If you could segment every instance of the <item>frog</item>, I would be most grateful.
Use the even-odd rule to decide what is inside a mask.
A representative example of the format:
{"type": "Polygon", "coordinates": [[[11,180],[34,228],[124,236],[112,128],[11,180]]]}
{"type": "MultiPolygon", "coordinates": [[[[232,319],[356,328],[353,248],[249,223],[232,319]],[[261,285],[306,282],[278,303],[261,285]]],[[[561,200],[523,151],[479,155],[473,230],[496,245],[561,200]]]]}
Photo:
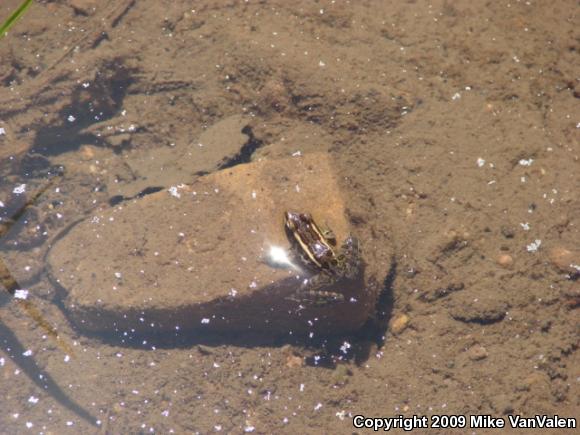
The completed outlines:
{"type": "Polygon", "coordinates": [[[343,285],[358,284],[362,270],[362,263],[358,238],[349,235],[338,249],[336,237],[330,228],[323,228],[316,223],[311,214],[289,211],[285,211],[284,220],[286,232],[293,249],[292,256],[300,261],[306,270],[310,272],[310,277],[304,279],[292,298],[300,302],[309,302],[318,305],[326,305],[332,303],[345,302],[344,292],[339,288],[343,285]]]}

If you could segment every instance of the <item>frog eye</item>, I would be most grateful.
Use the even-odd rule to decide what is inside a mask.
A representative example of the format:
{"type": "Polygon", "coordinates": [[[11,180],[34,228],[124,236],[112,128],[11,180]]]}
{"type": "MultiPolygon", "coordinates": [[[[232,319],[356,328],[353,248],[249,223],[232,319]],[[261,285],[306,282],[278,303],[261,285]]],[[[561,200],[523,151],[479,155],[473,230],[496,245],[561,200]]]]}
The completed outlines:
{"type": "Polygon", "coordinates": [[[295,222],[291,219],[286,219],[285,222],[286,227],[291,231],[295,231],[297,227],[296,226],[295,222]]]}

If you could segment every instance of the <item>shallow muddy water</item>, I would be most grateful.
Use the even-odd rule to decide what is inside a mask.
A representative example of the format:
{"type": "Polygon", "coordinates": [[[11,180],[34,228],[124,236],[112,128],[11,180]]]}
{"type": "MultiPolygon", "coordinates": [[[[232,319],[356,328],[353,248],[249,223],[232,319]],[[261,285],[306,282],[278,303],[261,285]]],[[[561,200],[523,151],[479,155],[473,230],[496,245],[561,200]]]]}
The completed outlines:
{"type": "MultiPolygon", "coordinates": [[[[0,428],[0,433],[364,433],[352,425],[354,415],[373,417],[465,415],[468,422],[457,433],[482,433],[470,425],[469,416],[488,414],[510,423],[507,416],[555,415],[580,418],[580,359],[578,352],[580,289],[580,110],[578,6],[576,2],[368,1],[207,1],[185,2],[64,0],[36,2],[0,42],[0,428]],[[322,192],[316,221],[346,223],[337,236],[356,235],[366,264],[363,290],[373,305],[367,322],[355,331],[336,335],[333,328],[300,337],[249,333],[242,329],[212,336],[176,329],[147,336],[139,324],[120,327],[113,321],[88,331],[81,325],[65,279],[47,263],[51,251],[80,222],[114,218],[115,210],[162,195],[175,196],[187,185],[255,163],[311,158],[324,154],[325,173],[337,186],[322,192]]],[[[73,269],[83,266],[88,281],[105,275],[115,282],[131,277],[122,260],[110,266],[126,239],[133,267],[170,220],[162,208],[136,236],[107,234],[113,240],[100,261],[89,242],[76,250],[91,252],[92,264],[70,264],[78,255],[62,262],[73,269]]],[[[194,241],[178,236],[150,261],[168,269],[186,261],[171,256],[173,251],[212,252],[214,239],[224,237],[233,249],[242,249],[228,229],[194,241]]],[[[200,234],[234,209],[213,200],[211,213],[197,210],[191,225],[200,234]]],[[[146,271],[141,285],[162,298],[166,289],[146,271]]],[[[216,254],[204,267],[221,279],[228,276],[216,254]]],[[[0,20],[8,16],[21,2],[12,0],[0,4],[0,20]]],[[[130,310],[148,312],[133,292],[130,310]]],[[[324,165],[315,158],[309,169],[314,173],[324,165]]],[[[315,307],[324,317],[334,306],[315,307]]],[[[260,199],[261,185],[247,191],[260,199]]],[[[281,221],[283,209],[265,223],[281,221]]],[[[125,222],[125,232],[143,227],[125,222]]],[[[449,433],[448,429],[431,428],[427,433],[449,433]]],[[[100,315],[98,300],[91,314],[100,315]]]]}

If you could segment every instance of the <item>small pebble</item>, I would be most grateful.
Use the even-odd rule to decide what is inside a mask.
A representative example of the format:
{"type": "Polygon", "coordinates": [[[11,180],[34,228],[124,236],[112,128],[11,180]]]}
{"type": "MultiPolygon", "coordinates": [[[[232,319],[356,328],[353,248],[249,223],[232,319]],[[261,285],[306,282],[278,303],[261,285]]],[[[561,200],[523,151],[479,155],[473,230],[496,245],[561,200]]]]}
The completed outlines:
{"type": "Polygon", "coordinates": [[[501,254],[497,256],[496,260],[497,264],[505,268],[510,268],[513,264],[513,259],[510,255],[506,254],[501,254]]]}
{"type": "Polygon", "coordinates": [[[305,365],[304,359],[302,356],[298,355],[294,352],[293,347],[289,345],[284,345],[281,349],[286,358],[286,366],[290,368],[294,368],[301,367],[305,365]]]}
{"type": "Polygon", "coordinates": [[[576,273],[580,271],[575,267],[580,267],[580,252],[574,252],[567,249],[561,246],[556,246],[549,249],[548,253],[548,257],[551,263],[557,268],[563,272],[572,273],[576,273]]]}
{"type": "Polygon", "coordinates": [[[488,356],[487,350],[483,346],[479,345],[474,345],[469,349],[468,353],[468,357],[473,361],[478,361],[484,359],[488,356]]]}
{"type": "Polygon", "coordinates": [[[286,358],[286,366],[290,368],[295,368],[304,366],[304,359],[301,357],[294,355],[288,355],[286,358]]]}
{"type": "Polygon", "coordinates": [[[393,319],[390,323],[390,331],[395,335],[397,335],[403,332],[407,327],[409,323],[410,319],[406,314],[402,314],[393,319]]]}
{"type": "Polygon", "coordinates": [[[87,161],[91,160],[95,158],[95,153],[93,147],[88,145],[82,145],[79,150],[80,152],[79,154],[82,160],[87,161]]]}

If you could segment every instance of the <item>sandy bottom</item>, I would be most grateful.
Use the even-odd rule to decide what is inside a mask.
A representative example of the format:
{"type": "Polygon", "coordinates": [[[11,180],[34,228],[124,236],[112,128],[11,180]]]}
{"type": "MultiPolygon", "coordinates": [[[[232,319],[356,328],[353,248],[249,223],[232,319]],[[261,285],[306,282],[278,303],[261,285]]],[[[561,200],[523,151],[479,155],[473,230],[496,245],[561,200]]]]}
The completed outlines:
{"type": "MultiPolygon", "coordinates": [[[[580,417],[580,374],[579,337],[580,200],[578,44],[577,2],[367,1],[205,1],[189,2],[67,0],[35,3],[0,45],[0,215],[5,219],[26,202],[14,189],[25,183],[30,198],[61,165],[65,170],[13,226],[0,227],[2,259],[30,293],[30,300],[63,339],[57,341],[3,292],[0,301],[0,433],[98,433],[319,432],[353,433],[352,416],[516,414],[528,417],[540,414],[580,417]],[[371,266],[385,282],[374,327],[334,341],[323,348],[301,344],[253,346],[239,336],[217,344],[178,345],[173,336],[164,348],[131,348],[79,334],[63,315],[61,291],[52,287],[44,273],[44,255],[57,232],[97,207],[131,198],[147,188],[167,188],[229,164],[325,151],[331,156],[345,199],[352,230],[376,255],[371,266]],[[241,115],[250,119],[239,154],[219,153],[190,170],[180,156],[192,155],[205,131],[222,120],[241,115]],[[32,382],[18,366],[31,357],[76,401],[102,422],[103,429],[94,429],[32,382]],[[15,353],[18,343],[33,354],[15,353]]],[[[0,5],[0,17],[6,17],[21,1],[9,0],[0,5]]]]}

